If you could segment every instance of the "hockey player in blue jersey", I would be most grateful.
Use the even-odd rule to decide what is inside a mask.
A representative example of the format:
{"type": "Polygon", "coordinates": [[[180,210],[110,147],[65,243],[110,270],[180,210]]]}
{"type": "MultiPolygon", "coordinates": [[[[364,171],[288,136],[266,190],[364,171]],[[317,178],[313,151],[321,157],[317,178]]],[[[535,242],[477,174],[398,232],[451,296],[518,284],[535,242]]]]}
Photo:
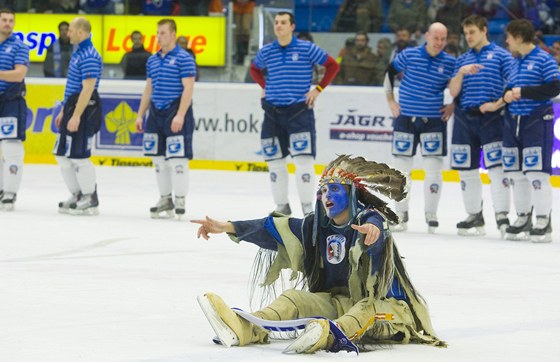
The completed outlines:
{"type": "MultiPolygon", "coordinates": [[[[397,217],[387,204],[371,192],[378,192],[396,201],[402,200],[406,195],[406,178],[404,174],[387,166],[356,157],[342,155],[328,165],[320,180],[315,212],[301,219],[274,214],[262,219],[230,222],[222,222],[209,218],[191,221],[200,225],[197,235],[207,239],[211,233],[227,233],[236,243],[242,240],[255,244],[264,249],[274,250],[276,257],[267,271],[264,285],[270,285],[277,279],[282,269],[292,269],[294,278],[298,271],[304,274],[307,290],[288,289],[266,307],[252,314],[258,318],[273,321],[320,316],[333,320],[343,333],[357,344],[396,343],[424,343],[441,346],[446,344],[438,339],[432,327],[425,303],[411,283],[387,225],[387,221],[396,221],[397,217]],[[376,321],[379,314],[393,316],[383,321],[376,321]]],[[[198,300],[222,344],[242,346],[253,343],[267,343],[268,331],[246,320],[230,309],[220,297],[213,293],[208,293],[198,300]]],[[[330,331],[328,320],[317,318],[308,322],[302,335],[288,348],[287,352],[310,353],[320,350],[331,350],[335,341],[330,331]]]]}

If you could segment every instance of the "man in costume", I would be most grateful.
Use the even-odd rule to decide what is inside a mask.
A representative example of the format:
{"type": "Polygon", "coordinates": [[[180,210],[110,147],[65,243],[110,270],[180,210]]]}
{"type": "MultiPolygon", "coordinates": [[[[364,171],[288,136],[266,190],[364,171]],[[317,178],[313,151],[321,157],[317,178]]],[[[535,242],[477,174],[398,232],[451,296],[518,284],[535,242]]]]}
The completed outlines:
{"type": "MultiPolygon", "coordinates": [[[[308,290],[288,289],[265,308],[251,314],[264,320],[275,321],[320,316],[330,319],[353,341],[361,344],[417,342],[445,346],[437,337],[431,325],[425,302],[412,285],[388,227],[388,221],[396,221],[397,217],[387,204],[371,192],[378,192],[391,199],[398,201],[406,197],[406,178],[404,174],[387,166],[356,157],[341,155],[329,164],[321,177],[315,212],[301,219],[274,214],[262,219],[230,222],[221,222],[208,218],[192,221],[201,225],[197,234],[207,240],[210,233],[226,233],[236,242],[243,240],[256,244],[262,248],[276,251],[276,256],[267,273],[264,285],[270,285],[278,278],[282,269],[292,269],[294,278],[299,271],[303,274],[308,290]],[[384,321],[376,321],[376,315],[392,316],[384,321]]],[[[199,301],[212,326],[223,344],[243,346],[252,343],[267,343],[269,336],[268,331],[240,317],[216,294],[206,293],[199,301]]],[[[329,320],[317,318],[308,322],[302,335],[287,348],[287,352],[312,353],[318,350],[333,350],[334,336],[330,333],[329,320]]]]}

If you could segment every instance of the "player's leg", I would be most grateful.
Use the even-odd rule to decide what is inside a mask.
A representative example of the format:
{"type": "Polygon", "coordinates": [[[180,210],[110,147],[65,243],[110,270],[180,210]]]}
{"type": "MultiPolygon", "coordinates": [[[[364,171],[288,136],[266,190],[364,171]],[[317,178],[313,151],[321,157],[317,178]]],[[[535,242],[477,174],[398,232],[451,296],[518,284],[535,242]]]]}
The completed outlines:
{"type": "Polygon", "coordinates": [[[1,208],[7,211],[13,210],[17,193],[20,187],[23,170],[23,164],[24,150],[22,141],[17,139],[9,140],[5,139],[0,142],[0,147],[2,148],[3,162],[3,168],[4,180],[2,190],[3,188],[3,194],[0,200],[1,208]]]}

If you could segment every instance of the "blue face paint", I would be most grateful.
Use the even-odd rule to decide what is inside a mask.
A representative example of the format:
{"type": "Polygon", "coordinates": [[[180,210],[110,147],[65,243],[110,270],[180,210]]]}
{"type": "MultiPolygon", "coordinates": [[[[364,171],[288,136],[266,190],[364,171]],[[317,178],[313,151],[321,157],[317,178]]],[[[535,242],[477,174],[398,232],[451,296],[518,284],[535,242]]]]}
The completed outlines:
{"type": "Polygon", "coordinates": [[[346,189],[343,185],[339,184],[326,184],[321,189],[321,198],[323,206],[328,217],[331,218],[335,217],[345,211],[348,206],[349,202],[348,193],[346,189]]]}

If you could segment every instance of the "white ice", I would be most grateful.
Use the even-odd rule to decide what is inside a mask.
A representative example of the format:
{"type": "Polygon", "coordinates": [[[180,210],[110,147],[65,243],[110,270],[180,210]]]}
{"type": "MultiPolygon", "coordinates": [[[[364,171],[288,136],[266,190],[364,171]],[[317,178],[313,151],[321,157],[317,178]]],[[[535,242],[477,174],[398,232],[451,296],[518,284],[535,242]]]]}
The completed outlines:
{"type": "MultiPolygon", "coordinates": [[[[246,243],[237,245],[221,234],[208,241],[196,238],[196,226],[186,221],[150,220],[147,209],[158,199],[153,169],[97,167],[101,215],[96,217],[76,217],[57,213],[57,203],[68,196],[56,165],[26,165],[23,183],[14,212],[0,212],[0,361],[70,361],[300,361],[356,357],[348,354],[319,353],[311,356],[289,356],[281,353],[287,341],[275,341],[270,344],[227,349],[212,343],[213,333],[196,303],[196,296],[211,291],[218,293],[232,306],[248,308],[248,276],[256,247],[246,243]]],[[[392,361],[560,361],[560,189],[554,189],[553,242],[549,244],[502,241],[495,228],[488,187],[485,188],[487,236],[480,238],[458,237],[454,225],[465,217],[458,183],[445,183],[439,213],[440,227],[435,235],[427,234],[422,209],[421,183],[413,182],[410,230],[395,235],[413,281],[429,303],[433,324],[440,337],[450,343],[447,349],[418,345],[398,345],[358,356],[360,360],[392,361]]],[[[207,215],[223,220],[264,217],[273,208],[266,174],[192,170],[186,219],[202,218],[207,215]]],[[[298,205],[295,187],[291,184],[292,209],[298,205]]]]}

